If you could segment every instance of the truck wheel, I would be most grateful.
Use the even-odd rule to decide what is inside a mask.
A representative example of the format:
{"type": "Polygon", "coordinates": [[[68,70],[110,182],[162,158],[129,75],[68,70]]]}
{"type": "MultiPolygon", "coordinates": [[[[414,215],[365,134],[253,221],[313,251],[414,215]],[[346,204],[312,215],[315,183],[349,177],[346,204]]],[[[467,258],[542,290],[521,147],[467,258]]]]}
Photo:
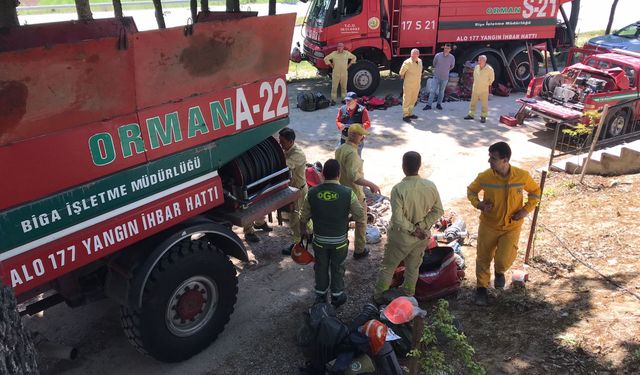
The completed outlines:
{"type": "Polygon", "coordinates": [[[361,96],[370,95],[374,93],[378,86],[380,81],[380,73],[377,65],[370,61],[366,60],[359,60],[349,68],[348,81],[347,89],[354,92],[360,97],[361,96]]]}
{"type": "Polygon", "coordinates": [[[625,109],[621,109],[613,113],[608,114],[606,119],[604,123],[605,128],[601,134],[600,139],[606,139],[616,137],[626,133],[627,125],[629,121],[629,111],[625,109]]]}
{"type": "MultiPolygon", "coordinates": [[[[527,51],[521,51],[514,56],[510,61],[510,66],[513,70],[514,77],[517,81],[522,82],[524,86],[527,86],[533,77],[531,76],[529,59],[527,51]]],[[[539,61],[537,56],[533,54],[533,65],[534,76],[537,76],[539,68],[539,61]]]]}
{"type": "Polygon", "coordinates": [[[214,341],[229,320],[236,301],[237,285],[236,271],[230,260],[206,240],[194,241],[186,240],[177,244],[160,259],[152,271],[144,288],[141,308],[132,309],[124,306],[121,309],[121,322],[126,335],[130,342],[140,351],[164,362],[176,362],[184,360],[201,351],[214,341]]]}

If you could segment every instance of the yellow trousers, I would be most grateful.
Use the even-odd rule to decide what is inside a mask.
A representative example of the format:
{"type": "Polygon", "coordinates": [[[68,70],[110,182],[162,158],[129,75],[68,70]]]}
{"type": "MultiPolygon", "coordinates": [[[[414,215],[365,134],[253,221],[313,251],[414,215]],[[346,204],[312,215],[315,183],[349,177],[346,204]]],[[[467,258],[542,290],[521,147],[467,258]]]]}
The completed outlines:
{"type": "Polygon", "coordinates": [[[494,261],[494,269],[496,273],[504,273],[510,268],[517,256],[519,238],[520,234],[520,227],[508,231],[494,229],[480,222],[478,231],[477,246],[476,269],[477,286],[485,288],[489,287],[491,276],[490,270],[492,261],[494,261]]]}
{"type": "Polygon", "coordinates": [[[247,224],[247,225],[243,227],[243,232],[244,234],[255,233],[255,230],[254,225],[257,226],[261,226],[267,223],[266,222],[264,219],[259,219],[261,220],[257,220],[253,223],[247,224]]]}
{"type": "Polygon", "coordinates": [[[420,87],[419,85],[403,85],[403,98],[402,105],[403,117],[407,117],[413,115],[413,110],[415,106],[416,102],[418,98],[420,87]]]}
{"type": "Polygon", "coordinates": [[[419,268],[422,263],[424,254],[428,241],[427,239],[421,240],[407,233],[399,231],[391,228],[388,233],[388,239],[385,247],[384,254],[380,269],[378,275],[375,291],[376,296],[382,295],[390,286],[394,272],[398,265],[403,261],[405,266],[404,279],[402,287],[409,295],[414,295],[416,286],[419,275],[419,268]]]}
{"type": "Polygon", "coordinates": [[[344,95],[346,95],[348,75],[348,71],[346,70],[342,71],[338,71],[334,69],[332,73],[332,81],[331,96],[331,100],[336,101],[340,101],[337,99],[342,99],[344,95]],[[338,93],[338,86],[340,86],[340,93],[338,93]]]}
{"type": "Polygon", "coordinates": [[[293,204],[293,211],[289,215],[289,225],[292,231],[293,242],[298,244],[301,240],[300,227],[300,215],[304,200],[308,192],[308,188],[305,184],[305,188],[301,189],[301,194],[299,198],[293,204]]]}
{"type": "Polygon", "coordinates": [[[479,99],[481,103],[481,117],[488,117],[488,100],[489,92],[486,90],[479,90],[473,89],[469,109],[469,116],[474,117],[476,112],[476,106],[479,99]]]}
{"type": "Polygon", "coordinates": [[[365,198],[360,198],[359,200],[364,209],[365,217],[365,223],[357,223],[357,221],[355,225],[354,238],[354,250],[357,254],[365,250],[366,244],[366,230],[367,226],[366,222],[367,212],[367,207],[366,203],[365,198]]]}

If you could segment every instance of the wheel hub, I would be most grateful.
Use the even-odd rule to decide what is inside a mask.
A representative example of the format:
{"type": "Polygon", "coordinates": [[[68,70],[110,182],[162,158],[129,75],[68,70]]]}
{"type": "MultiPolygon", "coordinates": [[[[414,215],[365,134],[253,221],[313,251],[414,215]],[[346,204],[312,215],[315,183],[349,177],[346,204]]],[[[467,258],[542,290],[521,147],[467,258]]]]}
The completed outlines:
{"type": "Polygon", "coordinates": [[[218,290],[214,280],[205,276],[194,276],[182,282],[173,292],[167,304],[165,316],[165,321],[168,329],[175,335],[181,337],[189,336],[195,333],[208,323],[212,317],[216,309],[218,300],[218,290]]]}
{"type": "Polygon", "coordinates": [[[611,136],[616,136],[621,134],[623,130],[625,123],[625,117],[621,115],[617,115],[614,119],[611,124],[610,128],[610,132],[609,132],[611,136]]]}
{"type": "Polygon", "coordinates": [[[176,309],[177,315],[182,321],[193,320],[196,316],[202,312],[202,308],[206,301],[204,297],[205,291],[200,289],[198,284],[192,289],[186,288],[184,293],[179,298],[176,309]]]}
{"type": "Polygon", "coordinates": [[[365,70],[363,71],[357,71],[354,77],[354,85],[360,90],[364,90],[368,88],[371,84],[373,82],[373,78],[370,72],[369,72],[365,70]]]}
{"type": "Polygon", "coordinates": [[[516,68],[515,73],[516,79],[523,81],[529,79],[530,77],[529,65],[527,62],[523,62],[519,64],[518,64],[516,68]]]}

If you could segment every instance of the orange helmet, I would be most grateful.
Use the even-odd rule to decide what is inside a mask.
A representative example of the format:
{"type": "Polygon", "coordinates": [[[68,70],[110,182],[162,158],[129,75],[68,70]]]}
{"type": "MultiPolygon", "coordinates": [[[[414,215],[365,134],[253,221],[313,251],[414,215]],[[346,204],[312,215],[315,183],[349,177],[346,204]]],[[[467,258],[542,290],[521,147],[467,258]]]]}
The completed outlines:
{"type": "Polygon", "coordinates": [[[385,343],[388,331],[388,327],[380,321],[374,319],[366,322],[362,327],[362,333],[368,337],[371,350],[374,355],[378,353],[385,343]]]}
{"type": "Polygon", "coordinates": [[[314,256],[304,247],[303,247],[302,243],[298,243],[291,249],[291,256],[294,261],[299,264],[304,265],[308,264],[314,261],[314,256]]]}
{"type": "Polygon", "coordinates": [[[414,305],[408,298],[404,297],[398,297],[391,302],[384,310],[384,314],[389,321],[395,324],[402,324],[410,321],[415,317],[414,310],[414,305]]]}

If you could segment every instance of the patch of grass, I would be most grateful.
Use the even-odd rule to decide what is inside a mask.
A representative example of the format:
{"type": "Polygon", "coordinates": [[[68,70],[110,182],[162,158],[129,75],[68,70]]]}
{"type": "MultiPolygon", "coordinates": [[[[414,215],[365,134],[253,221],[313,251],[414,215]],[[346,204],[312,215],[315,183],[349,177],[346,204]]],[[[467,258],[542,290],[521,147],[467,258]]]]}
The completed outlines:
{"type": "Polygon", "coordinates": [[[545,198],[553,197],[556,193],[556,192],[555,188],[551,187],[547,187],[544,189],[543,196],[545,198]]]}
{"type": "Polygon", "coordinates": [[[291,81],[294,80],[320,78],[317,70],[312,64],[307,61],[303,61],[300,63],[295,63],[289,60],[289,70],[287,74],[287,80],[291,81]]]}
{"type": "Polygon", "coordinates": [[[591,31],[578,33],[577,36],[576,42],[576,46],[581,47],[590,39],[594,37],[599,36],[605,35],[605,30],[597,30],[595,31],[591,31]]]}

